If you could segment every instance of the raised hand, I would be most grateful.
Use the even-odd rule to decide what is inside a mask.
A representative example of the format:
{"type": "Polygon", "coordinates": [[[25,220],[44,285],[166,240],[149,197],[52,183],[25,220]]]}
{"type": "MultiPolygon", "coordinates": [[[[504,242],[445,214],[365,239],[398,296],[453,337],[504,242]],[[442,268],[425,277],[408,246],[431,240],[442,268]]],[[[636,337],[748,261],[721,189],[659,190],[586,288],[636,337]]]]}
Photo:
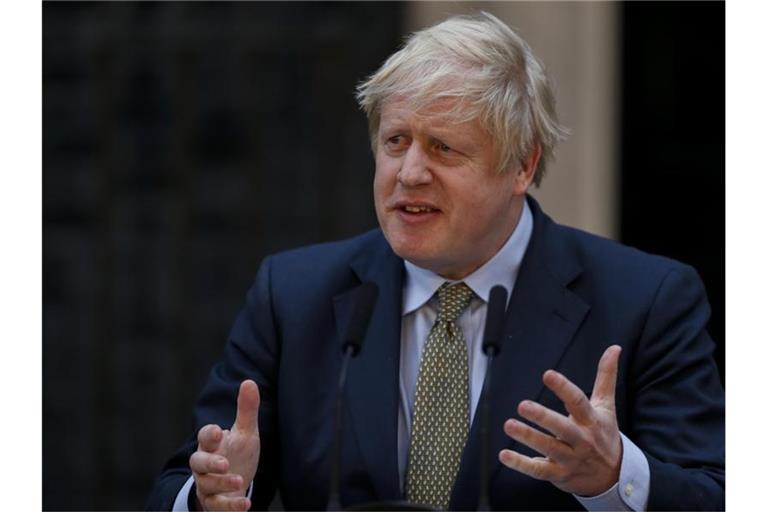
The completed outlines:
{"type": "Polygon", "coordinates": [[[218,425],[210,424],[203,427],[198,434],[198,449],[190,458],[189,464],[195,481],[198,506],[205,510],[221,510],[244,511],[250,508],[250,500],[244,495],[257,470],[260,452],[260,442],[258,426],[258,411],[260,400],[258,387],[253,380],[242,381],[238,394],[236,419],[230,430],[222,430],[218,425]]]}
{"type": "Polygon", "coordinates": [[[548,434],[514,419],[507,420],[504,425],[504,432],[514,439],[542,454],[542,457],[529,457],[508,449],[499,451],[499,460],[508,467],[540,480],[548,480],[563,491],[587,497],[596,496],[610,489],[618,480],[622,456],[622,445],[615,412],[615,390],[621,346],[613,345],[604,352],[600,360],[591,398],[587,398],[583,391],[561,374],[553,370],[546,371],[543,376],[543,383],[562,400],[569,414],[568,418],[533,401],[522,401],[518,407],[518,414],[552,434],[548,434]]]}

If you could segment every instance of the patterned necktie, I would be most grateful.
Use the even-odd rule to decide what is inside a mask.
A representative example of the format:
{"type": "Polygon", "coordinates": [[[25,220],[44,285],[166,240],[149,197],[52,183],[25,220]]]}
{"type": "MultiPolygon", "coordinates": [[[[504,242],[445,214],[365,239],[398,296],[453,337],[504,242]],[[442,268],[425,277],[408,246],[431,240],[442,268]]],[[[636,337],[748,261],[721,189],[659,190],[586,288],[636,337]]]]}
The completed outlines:
{"type": "Polygon", "coordinates": [[[448,507],[451,493],[468,433],[469,425],[468,357],[466,345],[462,332],[456,321],[463,310],[468,306],[473,295],[472,291],[464,282],[453,285],[443,284],[437,292],[439,301],[437,318],[428,336],[419,367],[409,452],[409,459],[406,482],[407,497],[410,502],[422,504],[444,509],[448,507]]]}

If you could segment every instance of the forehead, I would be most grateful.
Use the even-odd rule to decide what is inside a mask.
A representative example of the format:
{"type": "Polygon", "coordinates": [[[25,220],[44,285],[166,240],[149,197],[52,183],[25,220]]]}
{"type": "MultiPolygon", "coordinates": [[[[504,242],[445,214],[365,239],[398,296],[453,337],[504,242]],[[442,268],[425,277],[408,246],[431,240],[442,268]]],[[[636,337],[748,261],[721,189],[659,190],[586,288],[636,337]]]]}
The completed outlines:
{"type": "Polygon", "coordinates": [[[406,125],[413,129],[449,131],[461,132],[466,135],[484,139],[490,139],[490,135],[475,116],[471,116],[456,98],[440,98],[423,105],[421,105],[410,99],[396,96],[383,102],[380,113],[380,128],[384,129],[406,125]]]}

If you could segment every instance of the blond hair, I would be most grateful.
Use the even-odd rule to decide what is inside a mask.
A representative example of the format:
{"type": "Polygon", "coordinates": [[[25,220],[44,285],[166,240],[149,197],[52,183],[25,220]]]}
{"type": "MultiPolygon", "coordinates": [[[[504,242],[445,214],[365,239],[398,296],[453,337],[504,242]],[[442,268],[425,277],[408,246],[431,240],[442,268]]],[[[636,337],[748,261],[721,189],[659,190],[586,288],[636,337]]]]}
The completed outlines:
{"type": "Polygon", "coordinates": [[[427,107],[437,100],[446,98],[457,100],[451,113],[464,121],[478,119],[496,142],[498,172],[503,172],[528,158],[538,142],[541,146],[542,152],[533,182],[539,186],[548,161],[552,158],[556,144],[566,138],[568,131],[557,122],[554,96],[543,65],[534,55],[527,43],[505,24],[487,12],[478,14],[454,16],[438,24],[410,35],[400,49],[388,58],[374,74],[358,85],[356,98],[368,117],[371,142],[375,152],[382,104],[393,97],[406,98],[414,112],[427,107]]]}

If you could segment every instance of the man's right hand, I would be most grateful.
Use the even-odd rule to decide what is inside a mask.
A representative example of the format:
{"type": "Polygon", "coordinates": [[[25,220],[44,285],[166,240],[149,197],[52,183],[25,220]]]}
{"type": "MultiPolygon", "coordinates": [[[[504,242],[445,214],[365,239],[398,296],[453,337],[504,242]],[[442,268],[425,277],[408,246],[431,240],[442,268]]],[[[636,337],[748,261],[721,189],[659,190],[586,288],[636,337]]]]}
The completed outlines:
{"type": "Polygon", "coordinates": [[[251,506],[250,500],[244,496],[256,473],[260,452],[260,442],[258,426],[258,411],[260,400],[258,387],[254,381],[246,380],[241,383],[237,400],[237,412],[235,421],[230,430],[222,430],[218,425],[208,424],[198,432],[198,449],[190,458],[189,462],[195,482],[197,503],[202,510],[210,511],[214,510],[247,511],[251,506]]]}

